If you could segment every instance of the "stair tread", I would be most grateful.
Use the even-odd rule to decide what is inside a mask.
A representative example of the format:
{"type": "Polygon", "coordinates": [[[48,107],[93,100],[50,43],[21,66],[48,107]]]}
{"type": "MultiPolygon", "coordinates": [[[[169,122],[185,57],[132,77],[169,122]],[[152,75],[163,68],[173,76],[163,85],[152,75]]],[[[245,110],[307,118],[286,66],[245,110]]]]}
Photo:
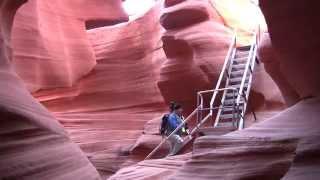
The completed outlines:
{"type": "MultiPolygon", "coordinates": [[[[242,81],[242,77],[232,77],[234,78],[230,78],[229,81],[230,83],[241,82],[242,81]]],[[[249,81],[249,77],[246,77],[246,82],[249,81]]]]}
{"type": "Polygon", "coordinates": [[[237,76],[242,76],[244,74],[244,70],[238,70],[236,71],[231,71],[231,76],[234,76],[232,77],[237,76]]]}
{"type": "Polygon", "coordinates": [[[230,119],[234,118],[237,119],[238,117],[237,116],[239,115],[235,114],[236,115],[232,114],[223,114],[218,117],[221,119],[230,119]]]}
{"type": "Polygon", "coordinates": [[[233,64],[232,67],[234,69],[239,69],[242,68],[240,69],[245,68],[246,64],[233,64]]]}
{"type": "MultiPolygon", "coordinates": [[[[229,87],[236,88],[240,88],[241,84],[239,83],[240,84],[229,85],[229,87]]],[[[244,87],[248,87],[248,85],[250,84],[246,83],[245,82],[244,87]]]]}
{"type": "MultiPolygon", "coordinates": [[[[223,103],[224,105],[228,105],[232,104],[233,105],[235,103],[236,99],[235,100],[233,99],[225,99],[223,103]]],[[[243,99],[242,97],[240,103],[243,103],[243,99]]]]}
{"type": "Polygon", "coordinates": [[[248,46],[241,46],[236,48],[237,50],[242,51],[249,51],[251,47],[251,45],[246,45],[248,46]]]}
{"type": "Polygon", "coordinates": [[[240,57],[234,58],[234,61],[237,61],[235,62],[240,61],[247,61],[248,60],[248,56],[243,56],[245,57],[240,57]]]}
{"type": "MultiPolygon", "coordinates": [[[[231,108],[224,108],[222,109],[222,113],[230,112],[235,111],[234,109],[230,107],[231,108]]],[[[242,111],[243,110],[243,106],[242,105],[237,108],[240,108],[238,109],[242,111]]]]}

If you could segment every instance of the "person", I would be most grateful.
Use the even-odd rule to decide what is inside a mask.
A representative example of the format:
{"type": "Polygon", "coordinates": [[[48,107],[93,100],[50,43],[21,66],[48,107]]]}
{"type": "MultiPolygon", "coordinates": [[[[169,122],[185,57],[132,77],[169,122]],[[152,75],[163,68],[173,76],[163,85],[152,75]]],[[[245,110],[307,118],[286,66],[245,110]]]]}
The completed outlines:
{"type": "MultiPolygon", "coordinates": [[[[183,123],[182,115],[183,111],[183,109],[181,105],[176,103],[172,104],[171,103],[170,108],[171,112],[168,117],[168,125],[166,135],[169,136],[177,127],[183,123]]],[[[182,127],[182,128],[175,133],[176,134],[171,135],[168,139],[170,143],[170,152],[168,156],[172,156],[177,154],[178,152],[182,147],[184,142],[182,136],[184,133],[184,128],[186,127],[182,127]]]]}

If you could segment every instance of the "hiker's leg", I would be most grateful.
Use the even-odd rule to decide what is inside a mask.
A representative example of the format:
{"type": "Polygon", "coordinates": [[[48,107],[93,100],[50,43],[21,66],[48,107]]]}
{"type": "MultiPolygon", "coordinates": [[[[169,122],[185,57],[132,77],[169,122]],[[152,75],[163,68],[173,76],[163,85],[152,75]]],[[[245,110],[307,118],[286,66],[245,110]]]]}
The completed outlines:
{"type": "Polygon", "coordinates": [[[169,136],[168,142],[169,140],[170,150],[168,156],[170,156],[175,155],[173,153],[174,147],[176,143],[175,141],[176,141],[174,137],[172,135],[170,138],[169,136]]]}
{"type": "Polygon", "coordinates": [[[174,145],[172,150],[170,154],[172,155],[176,155],[183,145],[183,139],[178,135],[173,135],[172,137],[174,140],[174,145]]]}

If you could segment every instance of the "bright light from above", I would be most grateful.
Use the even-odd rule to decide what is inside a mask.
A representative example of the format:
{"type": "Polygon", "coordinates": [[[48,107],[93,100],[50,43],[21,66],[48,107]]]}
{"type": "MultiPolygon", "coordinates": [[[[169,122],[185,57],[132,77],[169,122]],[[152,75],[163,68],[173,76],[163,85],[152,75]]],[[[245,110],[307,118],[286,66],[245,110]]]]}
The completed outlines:
{"type": "Polygon", "coordinates": [[[123,7],[129,16],[138,16],[143,14],[149,10],[155,3],[155,0],[125,0],[123,3],[123,7]]]}

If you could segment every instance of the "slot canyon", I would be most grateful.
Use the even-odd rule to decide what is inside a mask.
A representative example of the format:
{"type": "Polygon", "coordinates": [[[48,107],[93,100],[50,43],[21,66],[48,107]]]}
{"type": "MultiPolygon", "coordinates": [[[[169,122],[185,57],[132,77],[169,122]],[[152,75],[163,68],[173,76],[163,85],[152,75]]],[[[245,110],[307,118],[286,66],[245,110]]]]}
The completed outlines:
{"type": "Polygon", "coordinates": [[[320,61],[316,48],[320,48],[320,26],[316,22],[320,14],[316,9],[317,1],[275,0],[48,0],[0,0],[0,180],[166,180],[210,180],[316,180],[320,178],[320,139],[320,71],[316,68],[320,61]],[[174,100],[182,105],[189,128],[195,132],[179,153],[172,156],[167,156],[171,147],[159,130],[164,114],[168,113],[169,105],[174,100]],[[231,120],[240,114],[236,128],[221,128],[217,125],[226,110],[228,90],[240,92],[232,103],[243,101],[241,106],[238,102],[236,113],[234,103],[231,120]],[[201,124],[206,112],[211,112],[211,119],[201,124]],[[242,79],[232,78],[237,71],[245,75],[242,79]],[[232,84],[233,89],[219,89],[239,81],[239,86],[232,84]],[[212,94],[201,96],[205,90],[211,90],[212,94]],[[246,64],[231,64],[246,59],[246,64]],[[152,158],[147,158],[153,150],[157,150],[152,158]],[[239,54],[246,52],[248,57],[241,58],[239,54]],[[213,106],[221,108],[212,114],[213,106]],[[201,103],[212,107],[205,110],[201,103]],[[234,68],[245,68],[234,72],[234,68]],[[210,98],[222,99],[215,102],[210,98]],[[196,112],[196,118],[191,117],[196,112]]]}

